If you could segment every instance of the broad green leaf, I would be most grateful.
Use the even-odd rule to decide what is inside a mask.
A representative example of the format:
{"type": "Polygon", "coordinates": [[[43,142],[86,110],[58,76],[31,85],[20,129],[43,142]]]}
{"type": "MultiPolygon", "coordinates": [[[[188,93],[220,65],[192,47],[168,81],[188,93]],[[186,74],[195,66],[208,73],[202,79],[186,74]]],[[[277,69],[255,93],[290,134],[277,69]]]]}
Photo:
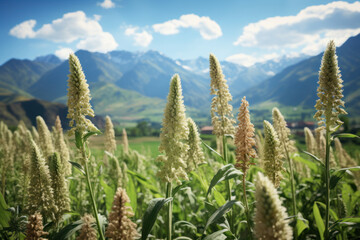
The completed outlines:
{"type": "Polygon", "coordinates": [[[219,230],[209,235],[202,239],[205,240],[224,240],[226,239],[226,235],[225,237],[224,233],[230,231],[227,229],[221,229],[223,230],[219,230]]]}
{"type": "Polygon", "coordinates": [[[142,234],[141,238],[142,240],[146,240],[157,218],[157,216],[159,212],[163,206],[165,204],[172,200],[174,198],[166,198],[168,199],[162,198],[156,198],[151,200],[145,213],[144,214],[142,224],[142,234]]]}
{"type": "Polygon", "coordinates": [[[69,161],[72,165],[73,166],[79,170],[84,176],[86,175],[85,171],[82,165],[78,163],[71,161],[69,161]]]}
{"type": "Polygon", "coordinates": [[[111,187],[107,185],[105,181],[101,177],[100,183],[102,187],[104,190],[105,194],[106,208],[109,213],[112,207],[112,203],[114,198],[115,192],[114,188],[111,187]]]}
{"type": "Polygon", "coordinates": [[[188,237],[182,236],[180,237],[178,237],[173,240],[194,240],[188,237]]]}
{"type": "Polygon", "coordinates": [[[360,166],[353,166],[355,167],[342,168],[335,171],[334,173],[342,171],[348,171],[346,170],[355,171],[360,171],[360,166]]]}
{"type": "Polygon", "coordinates": [[[175,187],[172,192],[172,197],[174,197],[178,191],[189,185],[191,183],[188,181],[182,181],[182,184],[175,187]]]}
{"type": "Polygon", "coordinates": [[[325,225],[322,218],[316,202],[315,202],[313,206],[313,213],[317,227],[318,227],[318,229],[321,240],[324,240],[325,225]]]}
{"type": "Polygon", "coordinates": [[[140,174],[132,171],[131,170],[127,170],[127,174],[128,173],[136,178],[137,181],[146,188],[153,192],[153,193],[158,194],[159,194],[159,192],[157,188],[155,187],[153,183],[152,183],[146,178],[140,174]]]}
{"type": "Polygon", "coordinates": [[[86,142],[89,137],[93,135],[101,134],[101,131],[93,131],[86,133],[83,137],[83,141],[86,142]]]}
{"type": "Polygon", "coordinates": [[[304,153],[308,155],[323,167],[325,167],[324,163],[317,157],[314,155],[306,151],[303,151],[304,153]]]}
{"type": "Polygon", "coordinates": [[[177,229],[181,229],[186,228],[191,229],[196,235],[197,231],[197,227],[191,223],[187,221],[179,221],[175,223],[174,224],[174,228],[177,229]]]}
{"type": "Polygon", "coordinates": [[[331,173],[330,178],[330,189],[334,189],[339,182],[345,174],[346,173],[346,169],[345,171],[336,171],[331,173]]]}
{"type": "Polygon", "coordinates": [[[308,228],[309,228],[308,221],[306,219],[300,218],[302,219],[298,218],[297,219],[296,227],[297,229],[297,235],[300,236],[303,231],[308,228]]]}
{"type": "Polygon", "coordinates": [[[216,210],[210,217],[207,222],[204,228],[203,233],[204,234],[209,225],[216,222],[216,221],[222,217],[223,217],[224,214],[230,210],[233,205],[233,204],[237,202],[237,200],[232,200],[227,202],[216,210]]]}
{"type": "Polygon", "coordinates": [[[69,238],[77,232],[77,231],[81,229],[83,221],[81,219],[77,221],[69,224],[67,225],[59,231],[53,236],[52,235],[52,239],[57,240],[71,239],[69,238]]]}
{"type": "Polygon", "coordinates": [[[226,201],[223,195],[215,189],[214,190],[213,195],[216,202],[219,206],[221,206],[225,204],[226,202],[226,201]]]}
{"type": "Polygon", "coordinates": [[[296,161],[306,164],[311,170],[316,171],[318,170],[318,168],[316,164],[314,162],[307,159],[305,159],[299,156],[295,156],[293,159],[296,161]]]}
{"type": "MultiPolygon", "coordinates": [[[[331,216],[332,216],[335,221],[338,220],[338,217],[336,213],[335,214],[335,210],[334,212],[331,208],[329,210],[331,211],[329,211],[331,216]]],[[[320,202],[315,202],[318,204],[325,210],[326,209],[326,205],[324,203],[320,202]]]]}
{"type": "Polygon", "coordinates": [[[339,134],[334,134],[332,137],[332,139],[335,139],[336,137],[341,138],[360,138],[360,137],[354,134],[346,133],[341,133],[339,134]]]}
{"type": "Polygon", "coordinates": [[[126,191],[128,195],[130,200],[130,204],[132,208],[134,213],[136,213],[137,207],[137,194],[135,185],[133,179],[134,178],[130,176],[128,179],[128,183],[126,187],[126,191]]]}
{"type": "Polygon", "coordinates": [[[219,170],[215,175],[211,181],[206,196],[210,193],[212,188],[216,185],[222,181],[241,176],[243,173],[235,168],[232,164],[228,164],[219,169],[219,170]]]}
{"type": "Polygon", "coordinates": [[[206,181],[206,179],[204,179],[198,174],[194,172],[190,173],[200,182],[201,187],[204,192],[207,191],[208,187],[208,185],[206,181]]]}
{"type": "Polygon", "coordinates": [[[212,152],[218,156],[222,159],[223,159],[222,155],[220,154],[215,150],[208,145],[202,140],[200,141],[212,152]]]}
{"type": "Polygon", "coordinates": [[[0,222],[0,226],[5,227],[9,227],[9,224],[8,224],[10,220],[11,214],[8,210],[7,212],[8,207],[2,194],[0,192],[0,222]]]}

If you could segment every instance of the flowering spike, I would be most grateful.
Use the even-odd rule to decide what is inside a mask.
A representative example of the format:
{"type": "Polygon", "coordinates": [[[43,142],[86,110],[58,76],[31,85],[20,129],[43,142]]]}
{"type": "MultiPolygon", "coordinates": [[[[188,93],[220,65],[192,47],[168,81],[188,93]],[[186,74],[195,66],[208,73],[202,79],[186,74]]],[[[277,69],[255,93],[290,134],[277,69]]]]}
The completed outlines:
{"type": "Polygon", "coordinates": [[[51,180],[48,166],[46,165],[45,160],[35,142],[31,141],[32,146],[31,159],[30,182],[29,186],[28,195],[27,209],[30,214],[34,214],[38,210],[41,214],[41,215],[47,218],[55,219],[55,213],[57,212],[57,208],[54,202],[54,198],[53,191],[51,184],[51,180]]]}
{"type": "Polygon", "coordinates": [[[105,130],[105,150],[113,154],[115,153],[116,147],[115,133],[114,129],[113,124],[110,117],[108,116],[106,116],[105,121],[106,119],[105,130]]]}
{"type": "Polygon", "coordinates": [[[189,133],[187,141],[187,142],[189,146],[187,153],[186,160],[187,158],[187,166],[186,170],[188,173],[192,171],[197,168],[198,165],[204,161],[204,154],[201,145],[200,137],[199,134],[198,129],[194,121],[190,118],[187,119],[189,133]]]}
{"type": "Polygon", "coordinates": [[[95,226],[95,221],[94,217],[91,216],[93,215],[85,214],[81,219],[83,223],[82,223],[80,235],[75,239],[78,240],[97,240],[97,236],[96,231],[93,227],[94,224],[95,226]]]}
{"type": "Polygon", "coordinates": [[[283,169],[282,164],[283,166],[283,157],[279,139],[277,133],[273,127],[268,121],[264,120],[264,133],[265,137],[264,152],[263,154],[264,158],[264,165],[266,174],[276,187],[279,187],[281,179],[283,178],[281,172],[283,169]]]}
{"type": "Polygon", "coordinates": [[[273,121],[273,125],[278,135],[280,142],[283,147],[284,151],[288,151],[288,153],[294,153],[296,150],[295,143],[294,141],[289,139],[290,134],[291,134],[290,130],[287,126],[287,124],[284,118],[279,109],[275,107],[272,111],[273,121]]]}
{"type": "Polygon", "coordinates": [[[26,237],[25,240],[44,240],[46,239],[41,237],[48,234],[48,232],[43,231],[43,225],[41,213],[37,212],[34,214],[29,216],[26,233],[26,237]]]}
{"type": "Polygon", "coordinates": [[[61,123],[59,116],[58,115],[55,122],[54,135],[54,140],[55,150],[60,154],[61,160],[64,170],[64,172],[66,176],[71,175],[72,169],[70,162],[70,154],[69,149],[65,141],[62,128],[61,123]]]}
{"type": "Polygon", "coordinates": [[[304,129],[305,136],[305,140],[307,148],[307,151],[312,154],[315,154],[316,156],[316,142],[314,137],[310,129],[306,127],[304,129]]]}
{"type": "Polygon", "coordinates": [[[257,156],[256,152],[254,148],[256,144],[254,137],[255,137],[254,130],[255,132],[254,126],[250,120],[250,116],[248,108],[250,104],[246,101],[246,97],[243,97],[241,107],[240,105],[238,117],[239,124],[235,134],[236,158],[237,162],[235,166],[241,169],[245,175],[251,164],[250,158],[256,158],[257,156]]]}
{"type": "Polygon", "coordinates": [[[318,82],[319,86],[317,90],[317,94],[319,98],[316,103],[315,107],[317,110],[316,114],[313,117],[319,121],[319,126],[325,127],[332,131],[339,125],[342,125],[343,122],[339,120],[339,114],[348,114],[342,107],[344,107],[344,101],[340,100],[343,98],[342,81],[340,71],[338,66],[335,43],[331,40],[328,44],[323,56],[319,74],[319,80],[318,82]]]}
{"type": "Polygon", "coordinates": [[[292,230],[289,224],[288,216],[285,208],[281,205],[281,201],[275,188],[271,181],[265,176],[259,172],[257,176],[255,196],[256,202],[256,209],[254,223],[255,221],[254,232],[256,237],[260,240],[288,240],[292,239],[292,230]]]}
{"type": "Polygon", "coordinates": [[[129,151],[129,147],[127,133],[125,128],[123,128],[122,133],[122,141],[124,152],[124,153],[128,153],[129,151]]]}
{"type": "Polygon", "coordinates": [[[138,236],[136,229],[136,224],[131,221],[129,217],[131,217],[134,215],[130,206],[126,205],[131,201],[127,195],[125,190],[119,187],[114,198],[112,209],[109,215],[109,224],[105,234],[105,236],[114,240],[131,240],[138,236]]]}
{"type": "Polygon", "coordinates": [[[68,186],[65,176],[64,168],[60,157],[58,153],[56,152],[51,156],[49,158],[50,171],[52,182],[52,186],[54,193],[54,202],[58,209],[55,215],[56,221],[57,223],[60,220],[63,214],[70,210],[70,202],[68,186]]]}
{"type": "Polygon", "coordinates": [[[227,134],[234,134],[234,127],[235,121],[233,118],[232,107],[229,103],[232,99],[231,95],[228,88],[227,82],[224,77],[220,64],[216,57],[211,53],[209,58],[210,66],[211,88],[211,95],[215,95],[212,100],[211,106],[211,110],[212,124],[214,128],[213,133],[219,137],[221,137],[227,134]]]}
{"type": "Polygon", "coordinates": [[[69,57],[69,62],[70,72],[68,82],[68,99],[67,103],[68,109],[68,114],[67,116],[70,120],[69,124],[71,128],[68,135],[73,135],[77,131],[82,135],[87,132],[92,131],[98,131],[98,130],[89,119],[86,118],[86,116],[94,117],[95,115],[93,110],[90,104],[90,96],[89,85],[88,85],[79,60],[73,52],[69,57]]]}
{"type": "Polygon", "coordinates": [[[188,179],[185,170],[187,166],[185,160],[185,154],[188,149],[188,145],[183,142],[188,136],[188,130],[182,93],[181,83],[179,75],[175,74],[171,80],[169,92],[167,99],[167,104],[165,108],[164,115],[160,137],[160,141],[159,152],[166,154],[158,156],[157,160],[163,162],[163,165],[158,174],[164,182],[171,182],[175,180],[180,183],[180,178],[188,179]]]}
{"type": "Polygon", "coordinates": [[[51,136],[51,134],[44,120],[41,116],[37,116],[36,119],[37,125],[37,129],[39,136],[38,144],[45,158],[46,158],[53,154],[54,152],[54,148],[51,136]]]}

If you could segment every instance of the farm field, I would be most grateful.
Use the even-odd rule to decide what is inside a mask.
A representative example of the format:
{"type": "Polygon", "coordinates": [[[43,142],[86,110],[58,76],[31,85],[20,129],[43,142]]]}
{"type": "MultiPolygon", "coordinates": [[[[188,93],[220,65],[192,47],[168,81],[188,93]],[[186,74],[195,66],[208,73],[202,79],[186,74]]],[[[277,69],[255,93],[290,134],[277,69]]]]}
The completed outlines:
{"type": "Polygon", "coordinates": [[[89,119],[96,114],[90,105],[90,91],[78,58],[74,53],[69,56],[68,105],[69,131],[64,132],[62,124],[58,116],[50,130],[41,116],[36,116],[36,126],[29,127],[22,122],[14,129],[0,121],[0,160],[1,166],[0,219],[0,238],[5,239],[126,239],[208,240],[225,239],[335,239],[339,240],[356,239],[360,234],[360,193],[359,136],[342,130],[340,116],[346,114],[342,97],[342,81],[339,73],[334,41],[329,41],[321,63],[315,118],[319,126],[313,129],[306,127],[302,130],[303,136],[294,136],[287,125],[286,118],[276,106],[272,110],[272,115],[263,121],[262,129],[255,129],[251,121],[251,114],[246,97],[242,98],[237,116],[233,116],[233,109],[229,103],[232,98],[220,64],[215,55],[210,54],[210,58],[212,134],[200,135],[197,125],[192,119],[187,117],[180,76],[176,73],[171,79],[159,137],[128,137],[125,128],[117,138],[110,116],[105,117],[105,127],[101,132],[89,119]]]}

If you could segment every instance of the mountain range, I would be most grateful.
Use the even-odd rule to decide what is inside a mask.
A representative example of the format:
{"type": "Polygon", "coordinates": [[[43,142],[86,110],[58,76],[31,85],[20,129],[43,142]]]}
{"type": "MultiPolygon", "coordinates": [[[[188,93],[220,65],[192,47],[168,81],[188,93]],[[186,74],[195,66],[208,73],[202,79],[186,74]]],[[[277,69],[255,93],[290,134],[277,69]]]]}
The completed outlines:
{"type": "MultiPolygon", "coordinates": [[[[179,73],[182,82],[184,101],[191,116],[204,120],[208,119],[211,97],[209,93],[210,83],[208,59],[200,57],[190,60],[172,59],[156,51],[139,52],[113,51],[105,54],[80,50],[75,52],[81,63],[91,90],[92,104],[96,114],[109,115],[115,120],[131,121],[145,118],[154,121],[160,122],[162,117],[170,80],[174,73],[179,73]]],[[[246,96],[255,113],[269,112],[270,105],[287,108],[312,109],[317,98],[316,94],[318,73],[321,62],[322,53],[313,57],[302,55],[293,58],[285,57],[256,64],[250,67],[246,67],[227,61],[220,61],[224,74],[228,82],[230,91],[233,96],[233,103],[234,109],[238,108],[242,96],[246,96]]],[[[62,61],[54,55],[47,55],[28,60],[11,59],[0,66],[0,102],[10,104],[34,98],[52,102],[66,103],[67,83],[69,68],[67,61],[62,61]]],[[[344,92],[346,104],[353,115],[360,115],[360,74],[360,58],[357,54],[360,49],[360,35],[347,40],[337,51],[339,58],[339,64],[344,81],[344,92]]]]}

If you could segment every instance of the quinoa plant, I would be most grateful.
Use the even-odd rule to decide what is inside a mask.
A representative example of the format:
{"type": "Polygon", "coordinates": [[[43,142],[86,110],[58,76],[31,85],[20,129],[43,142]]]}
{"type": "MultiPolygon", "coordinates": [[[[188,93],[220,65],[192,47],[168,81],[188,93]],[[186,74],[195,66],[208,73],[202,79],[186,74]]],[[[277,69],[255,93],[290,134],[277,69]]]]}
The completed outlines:
{"type": "Polygon", "coordinates": [[[70,136],[75,135],[76,146],[80,152],[82,157],[82,163],[85,167],[85,175],[89,192],[90,192],[91,201],[99,233],[101,239],[105,240],[100,223],[92,186],[90,180],[88,164],[89,158],[86,149],[88,137],[94,134],[101,133],[86,116],[94,117],[94,112],[90,104],[90,91],[79,61],[75,54],[70,54],[69,60],[70,72],[68,82],[68,99],[67,103],[68,107],[68,114],[67,116],[70,120],[69,124],[71,128],[68,132],[70,136]]]}
{"type": "Polygon", "coordinates": [[[327,46],[322,59],[319,75],[319,86],[317,90],[317,94],[319,98],[316,103],[315,107],[317,111],[313,118],[318,119],[318,123],[321,129],[325,129],[326,132],[325,137],[326,144],[325,153],[325,176],[326,196],[325,225],[325,230],[324,235],[326,239],[329,238],[330,189],[330,152],[331,134],[337,130],[343,123],[339,118],[339,114],[347,114],[345,110],[343,109],[344,105],[342,90],[343,85],[337,60],[336,49],[334,41],[330,41],[327,46]]]}

